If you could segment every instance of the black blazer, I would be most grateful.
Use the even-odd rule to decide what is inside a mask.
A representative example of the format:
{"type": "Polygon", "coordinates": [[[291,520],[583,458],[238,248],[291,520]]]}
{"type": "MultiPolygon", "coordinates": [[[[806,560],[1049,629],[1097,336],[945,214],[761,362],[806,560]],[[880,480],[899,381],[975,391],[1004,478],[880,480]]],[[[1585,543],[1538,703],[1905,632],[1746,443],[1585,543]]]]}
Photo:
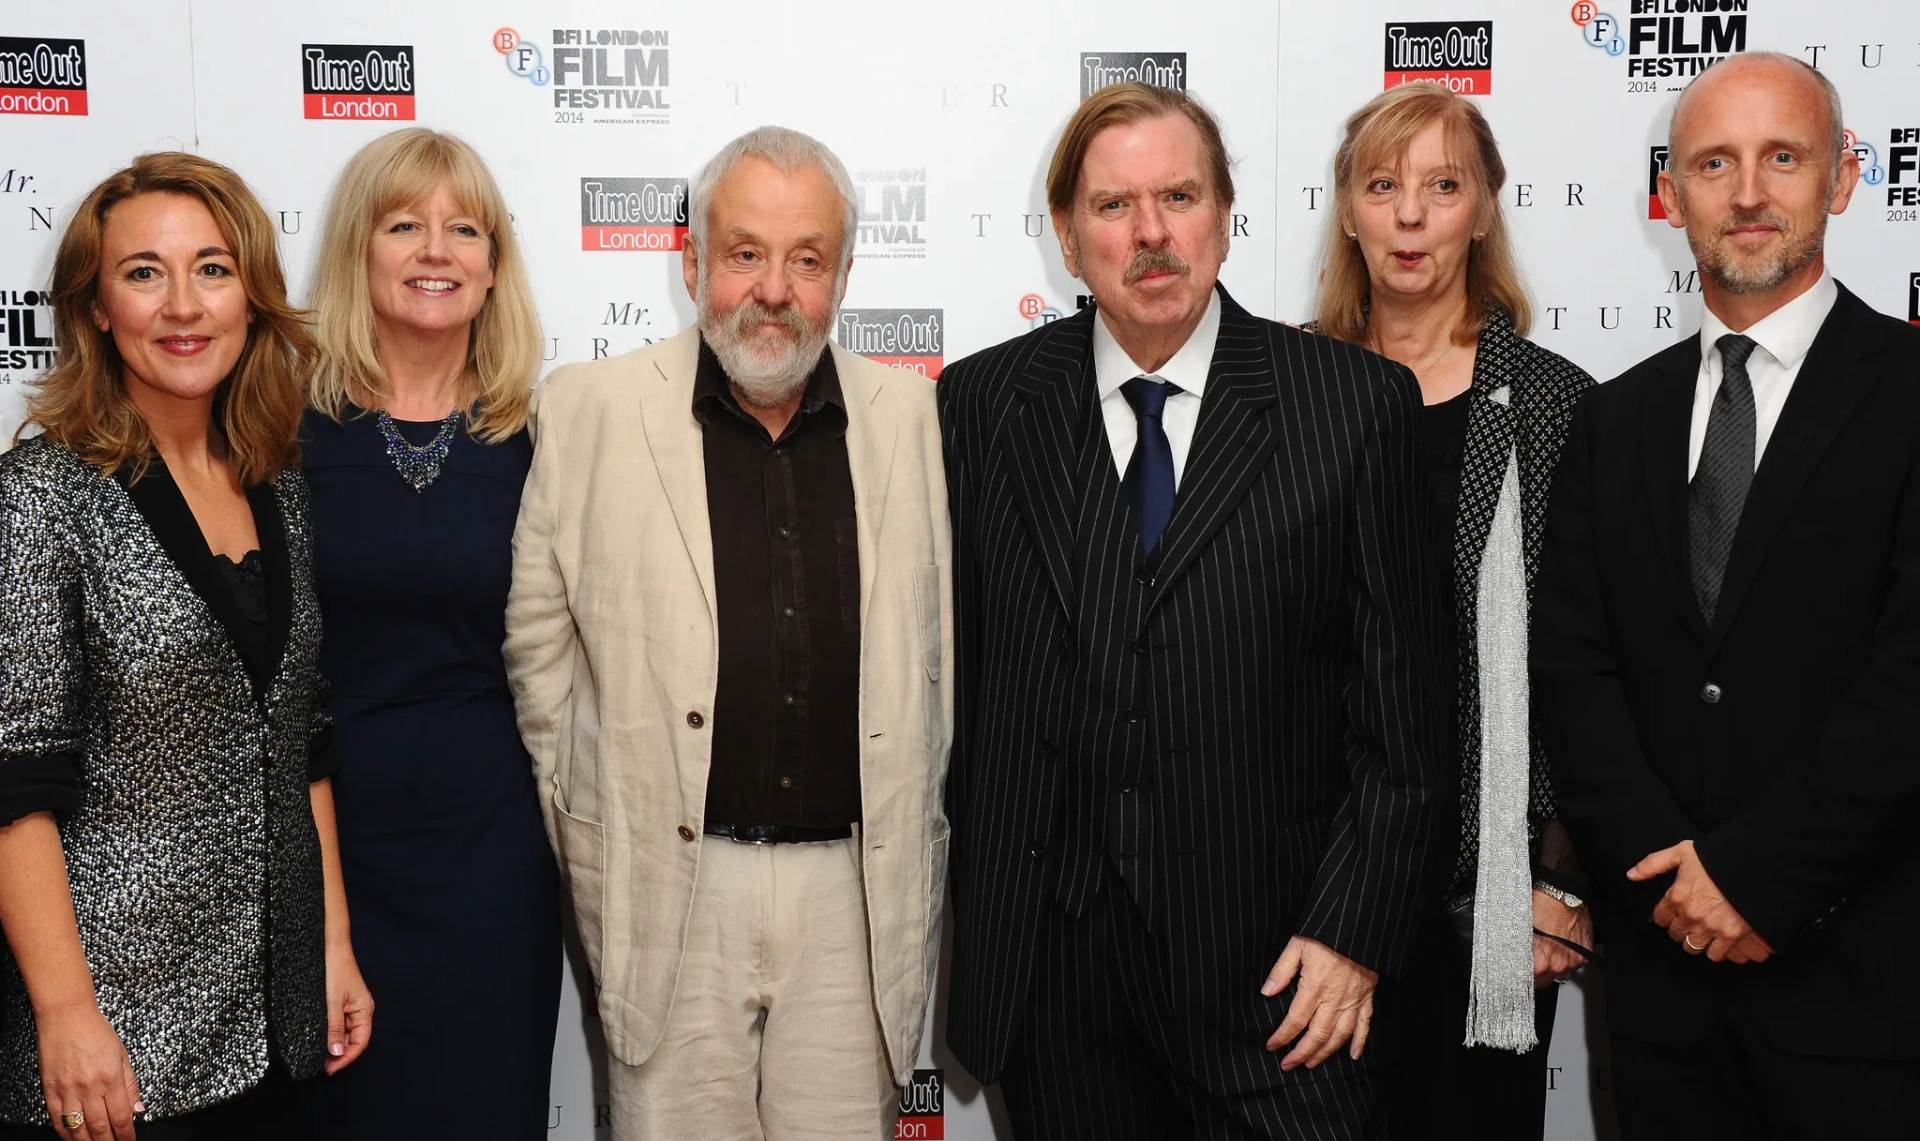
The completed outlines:
{"type": "Polygon", "coordinates": [[[1689,337],[1594,391],[1579,410],[1554,491],[1533,614],[1534,693],[1563,815],[1593,881],[1608,951],[1610,1021],[1617,1034],[1683,1046],[1700,1040],[1718,1012],[1752,1020],[1782,1049],[1843,1056],[1920,1058],[1920,979],[1912,973],[1920,926],[1920,851],[1903,832],[1920,801],[1920,363],[1920,331],[1875,312],[1843,288],[1798,374],[1750,489],[1712,626],[1703,623],[1690,585],[1686,496],[1689,423],[1701,348],[1689,337]],[[1688,955],[1651,921],[1651,910],[1672,879],[1631,886],[1623,873],[1645,855],[1689,837],[1726,898],[1780,953],[1764,965],[1716,964],[1688,955]]]}
{"type": "MultiPolygon", "coordinates": [[[[957,718],[948,789],[955,937],[948,1041],[968,1071],[989,1082],[1000,1074],[1023,1014],[1044,907],[1081,908],[1111,860],[1163,946],[1179,1025],[1168,1032],[1194,1080],[1221,1094],[1313,1079],[1305,1069],[1284,1077],[1264,1046],[1293,992],[1263,999],[1258,989],[1290,936],[1303,933],[1383,973],[1401,970],[1431,880],[1434,825],[1443,797],[1435,744],[1445,731],[1434,665],[1440,643],[1437,594],[1429,580],[1425,481],[1416,436],[1421,398],[1411,372],[1354,346],[1253,317],[1224,295],[1216,354],[1172,519],[1153,557],[1142,557],[1096,407],[1091,309],[948,366],[939,388],[956,553],[957,718]]],[[[1342,1054],[1317,1072],[1323,1076],[1355,1065],[1342,1054]]]]}

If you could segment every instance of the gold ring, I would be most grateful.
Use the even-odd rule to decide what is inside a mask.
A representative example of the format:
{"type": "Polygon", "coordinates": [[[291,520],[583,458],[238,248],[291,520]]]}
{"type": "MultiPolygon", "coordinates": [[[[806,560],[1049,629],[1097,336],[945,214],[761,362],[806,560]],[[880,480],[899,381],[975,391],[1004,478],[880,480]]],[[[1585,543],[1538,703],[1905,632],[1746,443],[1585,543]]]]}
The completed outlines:
{"type": "Polygon", "coordinates": [[[1685,945],[1689,950],[1697,953],[1707,949],[1707,945],[1696,946],[1692,941],[1690,934],[1683,937],[1683,941],[1685,945]]]}
{"type": "Polygon", "coordinates": [[[62,1123],[69,1131],[77,1131],[85,1126],[85,1117],[83,1112],[65,1112],[61,1116],[62,1123]]]}

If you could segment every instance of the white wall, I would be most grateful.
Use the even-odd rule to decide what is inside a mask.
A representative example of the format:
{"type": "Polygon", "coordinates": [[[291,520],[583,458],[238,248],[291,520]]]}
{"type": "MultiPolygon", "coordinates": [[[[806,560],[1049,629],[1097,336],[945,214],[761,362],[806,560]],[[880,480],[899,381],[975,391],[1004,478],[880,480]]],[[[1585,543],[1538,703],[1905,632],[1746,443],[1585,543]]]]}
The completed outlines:
{"type": "MultiPolygon", "coordinates": [[[[142,150],[187,147],[232,165],[248,178],[280,221],[291,279],[304,282],[329,184],[347,155],[394,123],[305,117],[346,102],[464,134],[490,161],[506,192],[532,266],[552,364],[622,351],[678,332],[692,317],[673,254],[582,249],[583,181],[687,178],[720,142],[765,121],[807,129],[837,149],[861,183],[875,230],[864,236],[846,304],[870,332],[883,310],[906,310],[922,342],[900,355],[954,359],[1075,308],[1077,290],[1042,223],[1044,170],[1055,135],[1083,92],[1085,52],[1114,68],[1142,54],[1203,98],[1224,122],[1240,195],[1226,285],[1252,311],[1298,320],[1308,313],[1332,150],[1344,116],[1384,85],[1390,29],[1414,22],[1492,22],[1455,38],[1465,50],[1490,42],[1490,76],[1462,55],[1454,79],[1489,86],[1482,103],[1501,138],[1512,181],[1505,198],[1541,314],[1535,338],[1604,378],[1698,327],[1685,241],[1647,213],[1649,153],[1663,135],[1684,53],[1660,54],[1660,19],[1678,20],[1688,45],[1701,41],[1703,20],[1745,24],[1737,47],[1783,50],[1817,63],[1839,85],[1872,173],[1828,238],[1834,272],[1873,306],[1920,318],[1920,179],[1913,141],[1895,136],[1920,125],[1920,7],[1867,0],[1716,0],[1715,15],[1660,16],[1675,0],[1343,0],[1339,3],[1109,0],[1098,5],[979,0],[954,5],[872,5],[806,0],[669,5],[478,0],[338,0],[301,7],[248,0],[12,0],[0,15],[0,45],[0,108],[35,105],[9,54],[49,38],[85,41],[85,115],[0,114],[0,428],[17,422],[21,392],[44,362],[51,312],[32,295],[46,284],[58,229],[90,186],[142,150]],[[382,54],[403,89],[303,97],[304,44],[407,47],[382,54]],[[633,41],[654,85],[583,84],[600,69],[554,29],[633,41]],[[572,104],[588,85],[638,104],[615,112],[572,104]]],[[[1586,1049],[1587,1021],[1578,989],[1567,992],[1551,1054],[1550,1137],[1564,1141],[1596,1136],[1590,1093],[1606,1081],[1586,1049]]],[[[556,1049],[552,1137],[596,1138],[595,1023],[570,986],[556,1049]]],[[[994,1137],[988,1099],[932,1044],[923,1066],[943,1070],[944,1120],[902,1129],[902,1136],[994,1137]]],[[[71,89],[39,98],[77,108],[71,89]]],[[[607,49],[619,79],[626,45],[607,49]]]]}

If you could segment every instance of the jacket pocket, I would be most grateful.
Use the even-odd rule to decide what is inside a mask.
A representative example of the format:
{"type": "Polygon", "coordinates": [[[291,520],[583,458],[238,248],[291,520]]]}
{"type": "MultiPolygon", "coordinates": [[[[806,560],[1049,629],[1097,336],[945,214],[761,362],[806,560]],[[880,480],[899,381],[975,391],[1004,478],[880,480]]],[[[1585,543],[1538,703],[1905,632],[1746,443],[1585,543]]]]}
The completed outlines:
{"type": "Polygon", "coordinates": [[[942,820],[936,822],[936,835],[929,844],[927,898],[927,913],[924,952],[924,972],[923,985],[930,994],[936,980],[941,950],[942,929],[950,836],[948,825],[942,820]]]}
{"type": "Polygon", "coordinates": [[[930,683],[940,681],[944,652],[941,617],[942,603],[942,568],[937,566],[917,566],[913,568],[914,590],[923,663],[930,683]]]}
{"type": "Polygon", "coordinates": [[[555,805],[555,816],[558,845],[571,896],[578,930],[596,985],[601,982],[604,929],[603,915],[606,860],[605,826],[572,815],[555,805]]]}

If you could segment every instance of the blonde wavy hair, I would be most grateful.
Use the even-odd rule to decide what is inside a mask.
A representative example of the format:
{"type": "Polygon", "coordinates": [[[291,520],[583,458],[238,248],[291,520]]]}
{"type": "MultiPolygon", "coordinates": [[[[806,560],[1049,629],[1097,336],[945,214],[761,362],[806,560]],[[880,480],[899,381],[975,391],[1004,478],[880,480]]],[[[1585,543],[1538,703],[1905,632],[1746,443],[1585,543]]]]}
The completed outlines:
{"type": "Polygon", "coordinates": [[[145,474],[154,452],[149,425],[125,389],[122,359],[111,334],[96,327],[92,311],[99,300],[105,224],[115,206],[145,194],[173,194],[191,198],[206,206],[234,256],[240,282],[254,317],[236,364],[215,391],[212,420],[224,438],[229,461],[243,486],[268,484],[299,459],[297,439],[303,402],[300,389],[316,349],[303,312],[289,304],[273,224],[247,184],[232,169],[194,154],[172,151],[143,155],[96,186],[82,202],[64,232],[55,255],[50,293],[59,354],[28,399],[26,422],[107,473],[131,462],[136,480],[145,474]]]}
{"type": "Polygon", "coordinates": [[[498,442],[524,427],[533,383],[541,361],[541,334],[527,273],[504,199],[485,163],[470,145],[454,136],[424,128],[406,128],[377,138],[359,150],[343,169],[329,203],[309,300],[318,333],[319,361],[308,388],[309,403],[338,422],[352,405],[375,408],[389,397],[384,367],[380,364],[368,280],[367,256],[375,222],[387,212],[428,199],[441,184],[448,185],[461,210],[474,216],[489,236],[494,284],[472,324],[461,397],[471,411],[470,432],[485,441],[498,442]]]}
{"type": "Polygon", "coordinates": [[[1324,234],[1316,322],[1320,332],[1360,344],[1367,339],[1371,278],[1358,242],[1346,235],[1355,229],[1351,211],[1357,191],[1364,185],[1367,172],[1402,163],[1416,135],[1436,121],[1445,123],[1448,148],[1463,178],[1479,197],[1483,236],[1470,247],[1466,272],[1467,310],[1452,337],[1457,344],[1471,343],[1485,327],[1490,306],[1509,313],[1516,333],[1524,336],[1531,326],[1532,308],[1520,275],[1499,196],[1508,175],[1490,126],[1474,102],[1434,83],[1414,82],[1396,86],[1376,96],[1346,120],[1345,134],[1334,159],[1334,185],[1324,234]]]}

